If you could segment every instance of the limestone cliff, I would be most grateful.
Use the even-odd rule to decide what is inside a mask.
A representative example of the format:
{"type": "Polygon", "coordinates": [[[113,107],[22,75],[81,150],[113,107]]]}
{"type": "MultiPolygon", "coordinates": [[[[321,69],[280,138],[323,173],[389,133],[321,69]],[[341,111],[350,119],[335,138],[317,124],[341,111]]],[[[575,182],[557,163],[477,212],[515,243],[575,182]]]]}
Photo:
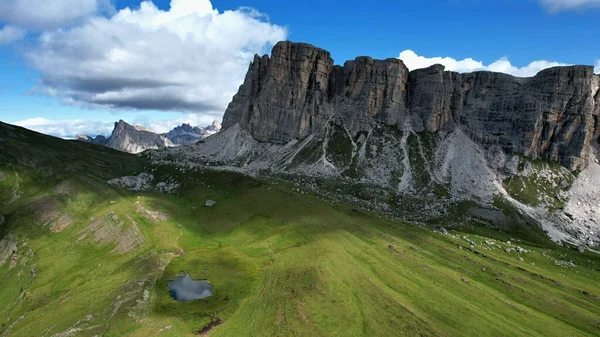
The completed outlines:
{"type": "Polygon", "coordinates": [[[286,143],[325,130],[329,121],[340,122],[353,137],[361,132],[371,132],[376,125],[395,126],[401,129],[408,123],[414,131],[439,131],[460,128],[476,143],[483,147],[490,157],[508,157],[517,152],[532,158],[545,158],[559,162],[571,170],[585,168],[591,142],[597,135],[600,95],[598,88],[599,79],[591,66],[572,66],[547,69],[530,78],[519,78],[500,73],[476,72],[467,74],[445,71],[443,66],[437,65],[409,72],[400,59],[374,60],[368,57],[359,57],[340,66],[336,65],[328,52],[307,44],[285,41],[274,46],[271,56],[256,56],[250,66],[244,82],[226,110],[223,121],[224,130],[237,123],[259,142],[286,143]]]}

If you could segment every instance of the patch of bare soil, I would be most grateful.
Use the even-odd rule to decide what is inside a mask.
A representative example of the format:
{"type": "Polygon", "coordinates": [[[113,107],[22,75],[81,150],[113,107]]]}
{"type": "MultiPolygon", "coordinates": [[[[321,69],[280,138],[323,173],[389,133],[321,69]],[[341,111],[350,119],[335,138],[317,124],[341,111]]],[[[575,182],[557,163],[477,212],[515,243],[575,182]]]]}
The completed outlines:
{"type": "Polygon", "coordinates": [[[213,328],[222,324],[223,324],[223,320],[218,317],[214,316],[210,314],[205,314],[205,315],[201,317],[209,317],[211,318],[211,322],[195,332],[196,334],[201,335],[207,335],[213,328]]]}
{"type": "Polygon", "coordinates": [[[159,222],[163,222],[168,220],[168,215],[162,212],[148,209],[143,206],[139,201],[136,201],[136,211],[143,217],[156,223],[159,222]]]}
{"type": "Polygon", "coordinates": [[[63,214],[50,225],[50,229],[52,233],[58,233],[62,231],[66,228],[71,224],[72,224],[74,220],[72,216],[67,214],[63,214]]]}
{"type": "Polygon", "coordinates": [[[92,241],[102,246],[114,245],[113,253],[123,254],[131,251],[144,242],[143,236],[136,223],[130,218],[131,224],[128,226],[121,220],[117,214],[111,211],[110,213],[94,221],[82,231],[78,241],[82,241],[86,238],[91,237],[92,241]]]}
{"type": "Polygon", "coordinates": [[[47,197],[41,197],[31,202],[26,206],[26,210],[30,213],[33,218],[32,220],[36,225],[45,226],[60,216],[60,207],[61,205],[59,201],[53,198],[47,197]]]}
{"type": "Polygon", "coordinates": [[[56,199],[49,197],[42,197],[33,201],[26,206],[26,209],[32,218],[32,220],[36,225],[43,226],[49,226],[51,233],[59,233],[72,224],[74,220],[72,216],[61,212],[61,203],[56,199]]]}
{"type": "Polygon", "coordinates": [[[77,190],[76,185],[73,181],[65,180],[53,188],[52,192],[55,194],[63,196],[72,196],[77,190]]]}

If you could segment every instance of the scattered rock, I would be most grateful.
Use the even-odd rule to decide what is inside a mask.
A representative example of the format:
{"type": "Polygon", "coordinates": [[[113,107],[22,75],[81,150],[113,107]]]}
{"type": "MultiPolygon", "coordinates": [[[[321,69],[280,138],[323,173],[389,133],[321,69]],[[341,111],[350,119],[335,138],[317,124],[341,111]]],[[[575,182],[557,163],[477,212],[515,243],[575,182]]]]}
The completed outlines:
{"type": "Polygon", "coordinates": [[[181,186],[179,183],[169,182],[159,182],[156,186],[155,190],[160,193],[168,193],[168,194],[176,192],[181,186]]]}
{"type": "Polygon", "coordinates": [[[554,263],[556,266],[569,267],[575,267],[575,264],[571,261],[565,261],[555,260],[554,263]]]}
{"type": "Polygon", "coordinates": [[[519,259],[519,261],[523,261],[523,258],[519,257],[518,261],[519,259]]]}
{"type": "Polygon", "coordinates": [[[581,245],[580,246],[579,245],[577,249],[580,253],[584,253],[586,249],[585,246],[581,245]]]}
{"type": "Polygon", "coordinates": [[[5,215],[1,214],[0,217],[0,225],[4,225],[6,221],[5,215]]]}
{"type": "Polygon", "coordinates": [[[212,207],[216,205],[216,201],[211,200],[207,200],[205,204],[205,207],[212,207]]]}
{"type": "Polygon", "coordinates": [[[565,189],[569,187],[569,185],[567,181],[563,180],[560,183],[561,188],[565,189]]]}
{"type": "Polygon", "coordinates": [[[136,176],[124,176],[120,178],[116,178],[108,181],[107,184],[127,189],[135,192],[141,191],[145,191],[150,189],[150,183],[155,177],[151,174],[146,173],[142,173],[136,176]]]}
{"type": "Polygon", "coordinates": [[[527,251],[521,247],[519,246],[517,246],[516,249],[517,252],[520,253],[526,253],[527,251]]]}
{"type": "Polygon", "coordinates": [[[444,228],[442,226],[439,230],[440,233],[444,235],[448,235],[448,231],[444,228]]]}
{"type": "Polygon", "coordinates": [[[397,247],[391,244],[389,246],[388,244],[388,249],[392,250],[393,252],[400,253],[400,252],[397,248],[397,247]]]}

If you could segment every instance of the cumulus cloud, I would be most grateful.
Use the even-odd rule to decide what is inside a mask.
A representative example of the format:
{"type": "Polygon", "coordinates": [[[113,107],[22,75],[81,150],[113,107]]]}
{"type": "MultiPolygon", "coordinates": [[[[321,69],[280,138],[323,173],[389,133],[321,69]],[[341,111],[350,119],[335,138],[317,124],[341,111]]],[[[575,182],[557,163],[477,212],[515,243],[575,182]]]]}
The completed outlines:
{"type": "Polygon", "coordinates": [[[255,53],[266,53],[271,45],[286,38],[286,29],[268,22],[266,16],[254,10],[245,8],[220,12],[213,8],[210,0],[171,0],[169,11],[160,10],[150,1],[143,1],[138,9],[124,8],[110,18],[96,16],[88,19],[85,23],[66,29],[45,32],[40,37],[38,47],[27,53],[26,57],[32,66],[41,73],[41,80],[34,91],[59,98],[65,103],[96,108],[176,111],[207,114],[222,114],[243,79],[249,63],[255,53]]]}
{"type": "Polygon", "coordinates": [[[26,33],[25,30],[22,29],[18,27],[8,26],[9,25],[2,27],[0,30],[0,44],[6,44],[20,39],[24,37],[26,33]]]}
{"type": "Polygon", "coordinates": [[[600,60],[598,60],[594,69],[594,71],[596,74],[600,74],[600,60]]]}
{"type": "Polygon", "coordinates": [[[2,0],[0,3],[0,21],[24,29],[37,31],[62,27],[66,25],[73,24],[84,18],[96,13],[104,11],[115,11],[109,0],[2,0]]]}
{"type": "Polygon", "coordinates": [[[399,57],[410,70],[428,67],[435,64],[441,64],[445,66],[446,70],[461,72],[470,72],[482,70],[505,73],[521,77],[528,77],[533,76],[541,70],[552,67],[559,66],[563,66],[568,65],[563,63],[546,61],[535,61],[523,67],[517,67],[511,64],[507,58],[502,58],[488,65],[484,65],[483,62],[468,58],[461,60],[457,60],[450,57],[432,57],[430,58],[418,55],[413,50],[406,50],[400,53],[399,57]]]}
{"type": "Polygon", "coordinates": [[[550,11],[555,12],[566,10],[570,10],[586,8],[600,7],[600,0],[539,0],[539,3],[550,11]]]}
{"type": "Polygon", "coordinates": [[[42,133],[64,138],[74,138],[76,134],[96,135],[100,134],[105,135],[110,135],[114,126],[114,121],[92,121],[79,119],[75,120],[50,120],[43,118],[32,118],[13,123],[13,124],[42,133]]]}

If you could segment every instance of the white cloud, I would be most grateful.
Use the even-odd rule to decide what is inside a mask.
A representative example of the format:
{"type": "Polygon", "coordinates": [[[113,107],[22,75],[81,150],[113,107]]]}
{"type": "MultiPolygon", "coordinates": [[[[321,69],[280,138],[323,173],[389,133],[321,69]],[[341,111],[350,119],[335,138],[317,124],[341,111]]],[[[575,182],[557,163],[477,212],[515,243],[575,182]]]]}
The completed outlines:
{"type": "Polygon", "coordinates": [[[13,124],[42,133],[64,138],[74,138],[75,135],[80,134],[92,135],[93,136],[100,134],[105,135],[110,135],[114,126],[114,121],[104,121],[74,120],[50,120],[43,118],[32,118],[13,123],[13,124]]]}
{"type": "Polygon", "coordinates": [[[550,11],[552,12],[556,12],[564,10],[570,10],[596,7],[600,7],[600,0],[539,0],[539,3],[550,11]]]}
{"type": "Polygon", "coordinates": [[[568,64],[556,62],[543,61],[535,61],[523,67],[519,67],[513,66],[507,58],[502,58],[488,65],[484,65],[483,62],[468,58],[461,60],[457,60],[450,57],[433,57],[429,58],[418,55],[411,50],[406,50],[400,53],[399,57],[410,70],[428,67],[435,64],[441,64],[445,66],[446,70],[460,72],[470,72],[484,70],[488,71],[501,72],[521,77],[528,77],[533,76],[541,70],[552,67],[559,66],[564,66],[568,64]]]}
{"type": "Polygon", "coordinates": [[[267,52],[271,45],[286,38],[287,32],[285,28],[269,23],[265,16],[254,10],[244,9],[220,12],[213,8],[210,0],[172,0],[170,11],[159,10],[151,1],[143,1],[138,9],[123,9],[110,18],[97,16],[90,18],[83,24],[66,29],[47,32],[40,36],[38,47],[26,54],[31,66],[41,73],[42,78],[37,88],[37,92],[61,98],[67,104],[87,106],[94,108],[176,111],[209,114],[222,114],[241,83],[254,54],[267,52]]]}
{"type": "Polygon", "coordinates": [[[12,25],[17,26],[24,29],[37,31],[47,29],[52,29],[75,23],[84,18],[101,11],[111,11],[111,7],[110,0],[2,0],[0,3],[0,21],[12,25]]]}
{"type": "Polygon", "coordinates": [[[596,74],[600,74],[600,60],[598,60],[594,69],[594,71],[596,74]]]}
{"type": "Polygon", "coordinates": [[[0,29],[0,44],[6,44],[20,39],[24,37],[26,33],[25,30],[22,29],[18,27],[10,26],[6,25],[0,29]]]}

